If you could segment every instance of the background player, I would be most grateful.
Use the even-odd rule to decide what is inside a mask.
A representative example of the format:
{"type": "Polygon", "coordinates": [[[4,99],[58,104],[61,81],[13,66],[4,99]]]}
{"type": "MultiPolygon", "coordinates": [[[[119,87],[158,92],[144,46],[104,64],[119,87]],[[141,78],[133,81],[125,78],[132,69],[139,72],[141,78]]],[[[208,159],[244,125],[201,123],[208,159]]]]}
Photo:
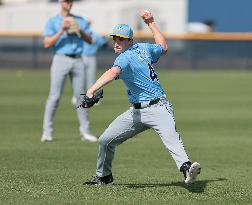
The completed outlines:
{"type": "MultiPolygon", "coordinates": [[[[63,91],[64,83],[67,77],[70,76],[74,94],[79,99],[80,94],[84,92],[84,65],[81,56],[83,48],[83,40],[89,43],[93,42],[91,36],[89,35],[90,31],[87,21],[81,17],[76,16],[70,13],[73,4],[73,0],[60,0],[61,7],[60,14],[57,15],[49,19],[44,30],[44,45],[46,48],[51,47],[53,48],[54,55],[51,67],[51,83],[50,92],[46,103],[43,124],[43,132],[41,140],[43,142],[52,141],[53,124],[53,120],[63,91]]],[[[77,109],[77,113],[80,125],[79,129],[83,140],[87,140],[93,142],[97,141],[96,137],[90,134],[89,127],[88,113],[86,109],[77,109]]]]}
{"type": "Polygon", "coordinates": [[[189,184],[194,182],[197,176],[200,172],[200,164],[196,162],[192,164],[186,153],[180,136],[177,132],[174,118],[172,105],[168,100],[161,86],[152,64],[157,62],[160,56],[168,51],[168,46],[164,37],[155,24],[153,16],[149,11],[145,10],[140,13],[141,17],[151,30],[156,44],[141,43],[133,44],[133,30],[126,24],[120,24],[115,26],[112,32],[113,40],[113,45],[115,53],[119,54],[114,63],[112,68],[105,72],[87,92],[87,97],[92,97],[94,92],[115,79],[122,79],[128,90],[128,97],[129,101],[133,106],[114,120],[104,132],[99,139],[99,151],[96,172],[96,176],[84,183],[87,185],[95,185],[108,184],[113,182],[112,169],[112,161],[114,157],[115,147],[126,140],[147,129],[152,128],[158,133],[161,139],[175,161],[177,167],[184,175],[185,183],[189,184]]]}

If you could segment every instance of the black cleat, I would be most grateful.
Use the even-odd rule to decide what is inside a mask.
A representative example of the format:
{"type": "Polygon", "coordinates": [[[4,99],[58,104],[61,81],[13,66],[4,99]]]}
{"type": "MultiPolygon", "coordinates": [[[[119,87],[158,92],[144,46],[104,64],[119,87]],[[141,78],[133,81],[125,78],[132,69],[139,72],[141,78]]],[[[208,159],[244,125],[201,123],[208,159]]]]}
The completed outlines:
{"type": "Polygon", "coordinates": [[[89,180],[85,182],[84,181],[84,185],[102,185],[111,184],[113,182],[113,178],[112,174],[108,175],[103,177],[95,176],[89,180]]]}
{"type": "Polygon", "coordinates": [[[185,181],[187,176],[187,172],[188,172],[190,168],[192,163],[189,161],[188,162],[184,162],[180,168],[180,172],[182,172],[184,176],[185,181]]]}
{"type": "Polygon", "coordinates": [[[200,174],[201,170],[201,167],[199,163],[195,162],[193,164],[189,161],[184,163],[183,163],[180,169],[181,173],[182,171],[184,176],[185,182],[187,184],[191,184],[195,182],[198,174],[200,174]]]}

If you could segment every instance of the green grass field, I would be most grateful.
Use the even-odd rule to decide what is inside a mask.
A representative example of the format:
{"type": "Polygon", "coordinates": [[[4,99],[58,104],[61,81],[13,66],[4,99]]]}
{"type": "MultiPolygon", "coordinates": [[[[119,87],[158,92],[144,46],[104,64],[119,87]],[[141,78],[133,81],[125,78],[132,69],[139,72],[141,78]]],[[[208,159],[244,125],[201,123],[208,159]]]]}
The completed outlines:
{"type": "MultiPolygon", "coordinates": [[[[81,184],[95,174],[96,161],[98,145],[80,141],[75,109],[70,103],[71,95],[71,88],[68,80],[55,121],[54,143],[42,144],[40,141],[44,108],[49,89],[49,70],[45,71],[0,71],[0,204],[100,204],[104,205],[161,204],[251,204],[252,194],[251,184],[252,162],[252,72],[220,71],[190,72],[192,71],[169,72],[161,71],[159,77],[170,100],[174,105],[177,127],[183,139],[186,150],[192,160],[200,162],[202,166],[202,172],[197,183],[192,186],[184,186],[182,175],[177,169],[174,162],[157,134],[150,130],[145,132],[117,147],[116,155],[113,165],[114,185],[88,187],[81,184]]],[[[122,81],[116,81],[104,88],[105,96],[101,105],[93,108],[90,112],[91,128],[93,133],[99,136],[114,118],[129,107],[122,81]]]]}

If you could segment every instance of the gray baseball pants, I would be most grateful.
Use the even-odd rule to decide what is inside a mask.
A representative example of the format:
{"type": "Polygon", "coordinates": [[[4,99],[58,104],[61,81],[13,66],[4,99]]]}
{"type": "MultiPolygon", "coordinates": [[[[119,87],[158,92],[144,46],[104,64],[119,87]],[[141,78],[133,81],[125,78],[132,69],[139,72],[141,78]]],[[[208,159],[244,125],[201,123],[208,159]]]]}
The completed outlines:
{"type": "Polygon", "coordinates": [[[116,118],[99,138],[99,152],[98,156],[97,165],[96,175],[100,177],[108,175],[112,173],[112,161],[114,157],[115,147],[123,142],[139,133],[144,131],[152,127],[159,135],[162,141],[167,149],[170,153],[179,169],[183,163],[189,161],[188,157],[183,146],[183,144],[179,134],[177,132],[174,118],[172,105],[169,103],[165,97],[161,97],[161,100],[157,104],[149,106],[146,102],[146,107],[142,109],[136,109],[132,107],[128,110],[116,118]]]}
{"type": "MultiPolygon", "coordinates": [[[[55,55],[52,62],[51,69],[51,75],[50,90],[48,98],[46,103],[44,116],[43,127],[43,134],[48,136],[52,136],[53,128],[53,122],[56,111],[58,107],[59,103],[67,76],[69,76],[72,83],[73,92],[75,97],[78,99],[77,102],[81,101],[80,100],[80,94],[84,92],[84,66],[82,58],[72,58],[62,55],[55,55]]],[[[89,125],[88,114],[87,109],[76,109],[78,118],[80,125],[80,129],[84,132],[89,132],[89,125]]]]}
{"type": "Polygon", "coordinates": [[[85,71],[85,75],[86,89],[90,88],[95,82],[96,80],[97,65],[96,56],[93,56],[83,55],[82,58],[84,62],[85,71]]]}

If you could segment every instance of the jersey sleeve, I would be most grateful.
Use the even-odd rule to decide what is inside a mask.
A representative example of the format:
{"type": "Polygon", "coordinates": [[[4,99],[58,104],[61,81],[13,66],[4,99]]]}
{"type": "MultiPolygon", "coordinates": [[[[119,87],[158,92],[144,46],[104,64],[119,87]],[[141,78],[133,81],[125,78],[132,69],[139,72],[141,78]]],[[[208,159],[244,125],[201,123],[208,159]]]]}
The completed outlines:
{"type": "Polygon", "coordinates": [[[48,37],[53,36],[55,33],[53,26],[53,22],[52,19],[49,19],[46,24],[43,32],[43,36],[48,37]]]}
{"type": "Polygon", "coordinates": [[[113,65],[114,68],[115,66],[119,67],[121,71],[120,76],[118,76],[119,78],[124,75],[124,74],[126,71],[128,67],[128,61],[126,57],[124,55],[120,54],[116,59],[113,65]]]}
{"type": "Polygon", "coordinates": [[[163,49],[160,44],[150,44],[148,45],[149,49],[152,59],[152,63],[156,63],[159,59],[163,53],[163,49]]]}

